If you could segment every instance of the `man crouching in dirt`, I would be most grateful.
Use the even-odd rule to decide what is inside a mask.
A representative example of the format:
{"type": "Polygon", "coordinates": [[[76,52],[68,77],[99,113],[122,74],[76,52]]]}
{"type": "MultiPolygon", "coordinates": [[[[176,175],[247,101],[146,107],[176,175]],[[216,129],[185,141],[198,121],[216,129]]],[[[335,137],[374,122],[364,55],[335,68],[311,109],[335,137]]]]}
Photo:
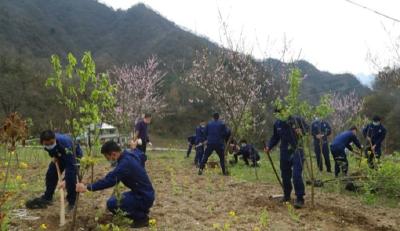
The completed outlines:
{"type": "MultiPolygon", "coordinates": [[[[27,209],[36,209],[45,208],[52,203],[53,195],[58,183],[57,163],[61,173],[65,170],[64,184],[66,185],[67,193],[67,200],[69,204],[67,208],[69,212],[74,208],[76,197],[75,189],[77,169],[75,155],[73,155],[73,140],[67,135],[54,132],[50,130],[42,132],[40,136],[40,142],[53,160],[49,165],[46,175],[46,190],[43,196],[26,202],[27,209]]],[[[77,145],[75,151],[77,157],[82,157],[82,151],[79,145],[77,145]]]]}
{"type": "MultiPolygon", "coordinates": [[[[280,166],[284,195],[282,202],[288,202],[291,200],[292,182],[292,177],[295,191],[297,197],[294,204],[294,208],[302,208],[304,205],[304,201],[305,189],[302,176],[304,157],[304,151],[302,146],[301,148],[301,137],[308,131],[308,127],[303,118],[291,116],[286,120],[282,120],[278,119],[275,123],[273,129],[273,134],[264,150],[268,156],[270,154],[270,150],[280,142],[280,166]]],[[[279,113],[278,108],[275,113],[279,113]]]]}
{"type": "MultiPolygon", "coordinates": [[[[127,150],[122,151],[118,144],[113,141],[108,141],[101,147],[101,152],[109,162],[117,162],[117,166],[102,179],[92,184],[85,185],[81,183],[76,184],[76,191],[82,193],[88,191],[97,191],[112,187],[121,182],[132,191],[123,192],[121,201],[118,201],[115,195],[108,199],[107,204],[108,210],[115,214],[118,209],[121,209],[128,217],[134,221],[132,227],[137,228],[149,226],[149,211],[153,204],[155,197],[155,192],[145,169],[142,163],[141,157],[136,152],[135,154],[127,150]]],[[[131,144],[133,150],[138,142],[131,144]]],[[[145,155],[142,151],[140,155],[145,155]]]]}
{"type": "Polygon", "coordinates": [[[252,144],[248,144],[246,140],[245,139],[241,139],[243,140],[240,140],[240,147],[238,152],[234,154],[235,163],[239,162],[238,161],[238,157],[241,155],[243,160],[247,166],[250,166],[249,161],[249,159],[252,163],[251,167],[259,167],[258,162],[260,159],[260,158],[259,154],[255,148],[252,144]]]}

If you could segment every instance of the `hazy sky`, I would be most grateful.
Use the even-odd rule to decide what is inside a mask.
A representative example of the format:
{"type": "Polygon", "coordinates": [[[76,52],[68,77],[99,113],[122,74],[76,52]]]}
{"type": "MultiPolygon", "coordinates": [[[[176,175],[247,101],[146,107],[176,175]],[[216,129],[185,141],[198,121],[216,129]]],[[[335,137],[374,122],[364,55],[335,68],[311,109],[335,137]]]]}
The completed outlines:
{"type": "MultiPolygon", "coordinates": [[[[267,56],[278,57],[281,51],[284,37],[291,42],[291,55],[296,56],[301,50],[301,58],[309,61],[320,69],[336,73],[348,72],[356,74],[370,74],[376,71],[366,57],[369,52],[378,57],[384,62],[391,57],[389,51],[390,37],[384,27],[392,33],[392,38],[399,31],[400,23],[396,23],[371,12],[348,3],[344,0],[144,0],[140,1],[134,0],[98,0],[115,8],[126,9],[139,2],[143,2],[177,24],[196,33],[207,37],[216,42],[221,43],[220,33],[221,25],[218,14],[219,9],[232,34],[237,38],[242,33],[245,39],[247,51],[252,53],[255,57],[260,58],[267,56]]],[[[353,0],[395,18],[400,18],[400,0],[353,0]]]]}

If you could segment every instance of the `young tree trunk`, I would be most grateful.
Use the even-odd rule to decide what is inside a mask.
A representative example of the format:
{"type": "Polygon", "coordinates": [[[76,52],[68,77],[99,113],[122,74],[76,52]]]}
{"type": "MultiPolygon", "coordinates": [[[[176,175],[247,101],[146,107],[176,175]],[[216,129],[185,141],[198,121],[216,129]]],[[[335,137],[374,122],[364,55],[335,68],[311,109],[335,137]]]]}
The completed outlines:
{"type": "Polygon", "coordinates": [[[259,180],[257,168],[257,164],[254,152],[253,154],[253,157],[254,171],[256,178],[257,182],[259,180]]]}
{"type": "MultiPolygon", "coordinates": [[[[78,209],[80,193],[76,193],[76,199],[73,212],[71,228],[69,230],[76,231],[76,227],[77,209],[78,209]]],[[[78,165],[75,166],[76,170],[76,176],[79,184],[81,181],[81,179],[82,177],[80,173],[80,169],[78,165]]],[[[73,140],[72,151],[75,158],[75,161],[77,161],[76,150],[75,144],[76,140],[76,138],[74,135],[73,140]]],[[[73,126],[73,121],[71,118],[70,124],[70,128],[71,134],[75,134],[72,132],[74,131],[73,126]]],[[[69,117],[72,118],[74,117],[69,117]]]]}
{"type": "Polygon", "coordinates": [[[19,159],[18,154],[19,153],[15,152],[15,156],[16,160],[17,168],[19,168],[19,159]]]}
{"type": "MultiPolygon", "coordinates": [[[[322,159],[326,157],[324,156],[323,151],[323,141],[321,138],[319,141],[320,154],[321,160],[321,165],[323,165],[323,163],[322,159]]],[[[319,172],[319,168],[318,171],[316,172],[319,172]]],[[[318,166],[317,166],[318,168],[320,167],[318,166]]],[[[324,160],[326,161],[325,158],[324,160]]]]}
{"type": "Polygon", "coordinates": [[[91,168],[91,184],[93,184],[94,180],[94,166],[92,163],[91,168]]]}
{"type": "Polygon", "coordinates": [[[229,155],[228,151],[231,140],[232,140],[233,132],[232,132],[230,137],[229,137],[227,142],[225,146],[223,155],[224,155],[225,168],[225,172],[228,173],[228,168],[229,160],[228,162],[229,156],[227,155],[229,155]]]}
{"type": "Polygon", "coordinates": [[[9,177],[10,165],[11,165],[10,161],[11,163],[11,159],[12,155],[10,151],[9,154],[9,156],[8,161],[6,173],[3,184],[3,187],[2,194],[6,193],[7,182],[9,177]]]}
{"type": "Polygon", "coordinates": [[[311,173],[311,183],[312,181],[311,188],[311,199],[312,207],[314,207],[314,195],[315,197],[314,190],[314,183],[315,181],[313,167],[312,155],[310,149],[310,138],[308,135],[306,138],[307,145],[306,143],[308,149],[307,151],[309,156],[311,173]]]}
{"type": "Polygon", "coordinates": [[[70,230],[75,231],[77,230],[76,227],[77,210],[79,203],[79,201],[80,193],[77,193],[76,198],[76,200],[73,212],[73,217],[72,221],[71,228],[70,230]]]}

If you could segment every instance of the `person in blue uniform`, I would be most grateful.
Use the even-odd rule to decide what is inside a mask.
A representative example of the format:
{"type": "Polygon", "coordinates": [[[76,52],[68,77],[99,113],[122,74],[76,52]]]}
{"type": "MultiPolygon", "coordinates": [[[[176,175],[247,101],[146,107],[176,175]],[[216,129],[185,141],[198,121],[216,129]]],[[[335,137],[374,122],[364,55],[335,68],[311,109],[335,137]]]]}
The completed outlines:
{"type": "Polygon", "coordinates": [[[374,116],[371,123],[364,127],[363,130],[363,134],[364,136],[367,140],[367,147],[365,151],[365,155],[368,159],[368,163],[371,168],[374,168],[374,157],[379,160],[381,156],[382,152],[382,143],[384,140],[386,136],[386,129],[381,123],[381,118],[378,116],[374,116]]]}
{"type": "Polygon", "coordinates": [[[186,158],[188,158],[192,150],[193,145],[195,145],[196,136],[194,135],[190,135],[192,136],[187,137],[188,145],[188,149],[186,153],[186,158]]]}
{"type": "Polygon", "coordinates": [[[138,148],[145,154],[146,154],[146,150],[147,144],[151,144],[148,133],[148,125],[151,123],[152,115],[148,113],[146,113],[143,118],[137,122],[135,126],[134,137],[133,141],[139,140],[138,143],[138,148]]]}
{"type": "Polygon", "coordinates": [[[362,147],[356,135],[357,131],[357,127],[353,126],[347,131],[345,131],[336,136],[332,142],[330,146],[331,152],[335,161],[335,175],[337,178],[340,172],[341,172],[346,176],[348,172],[348,162],[345,150],[346,148],[351,151],[353,151],[353,149],[351,145],[352,143],[355,145],[361,150],[362,147]]]}
{"type": "Polygon", "coordinates": [[[77,176],[77,164],[76,157],[81,158],[83,154],[79,144],[76,144],[75,151],[75,156],[73,153],[73,141],[71,137],[67,135],[59,133],[56,133],[50,130],[46,130],[41,133],[40,138],[40,142],[48,153],[52,160],[49,165],[45,178],[46,184],[46,189],[43,196],[40,197],[27,202],[26,206],[31,209],[40,208],[45,208],[52,203],[53,195],[59,181],[56,165],[56,162],[60,169],[61,175],[65,170],[65,176],[63,184],[65,184],[67,191],[68,211],[72,210],[75,204],[76,196],[75,187],[77,176]]]}
{"type": "Polygon", "coordinates": [[[248,144],[246,140],[245,139],[241,139],[243,140],[240,140],[240,146],[238,152],[234,154],[234,163],[237,163],[238,161],[238,157],[241,156],[246,165],[250,166],[250,164],[249,162],[250,160],[252,164],[251,166],[253,167],[258,167],[258,162],[260,159],[259,153],[258,152],[252,144],[248,144]]]}
{"type": "Polygon", "coordinates": [[[199,125],[196,129],[195,144],[196,155],[195,156],[194,162],[197,167],[199,167],[201,163],[204,153],[206,137],[205,132],[206,121],[201,121],[199,125]]]}
{"type": "MultiPolygon", "coordinates": [[[[284,195],[282,202],[287,202],[291,200],[292,182],[295,190],[296,198],[294,205],[295,208],[302,208],[304,205],[304,201],[305,189],[302,175],[304,159],[304,147],[302,144],[301,137],[305,135],[308,131],[309,127],[303,118],[295,116],[291,116],[286,120],[277,119],[274,124],[272,137],[270,139],[266,144],[264,151],[269,155],[271,150],[280,142],[280,167],[283,187],[284,195]]],[[[279,113],[278,108],[275,113],[279,113]]]]}
{"type": "Polygon", "coordinates": [[[207,146],[202,160],[199,168],[198,175],[202,175],[205,166],[207,162],[209,157],[214,151],[218,154],[220,161],[220,166],[222,170],[223,175],[228,175],[228,174],[225,168],[225,158],[224,154],[225,140],[227,136],[228,131],[227,127],[224,122],[219,119],[219,113],[213,113],[213,120],[208,123],[205,128],[205,133],[207,146]]]}
{"type": "Polygon", "coordinates": [[[328,143],[328,138],[331,134],[331,128],[328,122],[324,120],[317,119],[312,123],[311,128],[311,132],[313,137],[314,149],[316,155],[317,165],[320,171],[323,171],[323,164],[321,155],[323,155],[324,160],[327,172],[331,172],[330,153],[328,143]]]}
{"type": "Polygon", "coordinates": [[[114,195],[110,197],[107,202],[107,206],[108,210],[115,214],[118,209],[122,210],[126,215],[129,218],[133,220],[133,227],[137,228],[144,227],[149,225],[149,218],[148,216],[150,209],[153,205],[155,198],[155,192],[149,177],[145,169],[142,165],[141,157],[145,154],[139,149],[134,148],[134,144],[131,144],[134,152],[126,150],[122,151],[118,144],[113,141],[108,141],[101,147],[101,152],[109,162],[117,162],[116,167],[103,178],[91,184],[86,185],[83,183],[76,184],[76,192],[83,193],[87,191],[98,191],[112,187],[121,182],[129,189],[129,191],[123,192],[119,201],[114,195]]]}

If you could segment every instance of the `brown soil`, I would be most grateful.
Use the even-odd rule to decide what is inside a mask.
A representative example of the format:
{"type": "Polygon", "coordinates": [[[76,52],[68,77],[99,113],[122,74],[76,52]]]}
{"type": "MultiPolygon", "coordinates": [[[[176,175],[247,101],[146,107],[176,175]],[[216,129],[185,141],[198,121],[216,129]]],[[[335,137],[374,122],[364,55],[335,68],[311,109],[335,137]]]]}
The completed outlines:
{"type": "MultiPolygon", "coordinates": [[[[230,177],[225,177],[220,174],[218,169],[206,171],[203,176],[197,176],[195,168],[187,161],[182,165],[168,159],[155,159],[147,161],[147,168],[156,189],[156,202],[149,215],[156,220],[158,230],[215,230],[216,225],[222,227],[226,224],[233,230],[276,230],[365,230],[369,231],[384,230],[400,230],[400,209],[366,206],[354,198],[331,193],[323,193],[318,191],[316,197],[316,205],[312,208],[310,201],[306,199],[306,208],[289,213],[288,205],[280,204],[277,199],[270,199],[271,195],[281,194],[281,189],[274,183],[258,183],[242,182],[230,177]],[[268,211],[268,228],[261,226],[260,217],[263,211],[268,211]],[[229,215],[230,210],[237,214],[233,216],[229,215]]],[[[100,192],[86,193],[81,196],[78,214],[79,230],[95,230],[97,223],[109,223],[112,217],[106,212],[105,205],[107,198],[112,194],[112,189],[100,192]]],[[[44,210],[29,211],[31,215],[41,217],[36,221],[13,220],[11,230],[37,230],[41,223],[45,223],[48,230],[69,230],[68,226],[61,229],[58,226],[59,216],[58,199],[54,199],[54,205],[44,210]]],[[[110,169],[107,165],[96,166],[96,179],[100,177],[110,169]]],[[[66,218],[70,222],[70,215],[66,218]]]]}

